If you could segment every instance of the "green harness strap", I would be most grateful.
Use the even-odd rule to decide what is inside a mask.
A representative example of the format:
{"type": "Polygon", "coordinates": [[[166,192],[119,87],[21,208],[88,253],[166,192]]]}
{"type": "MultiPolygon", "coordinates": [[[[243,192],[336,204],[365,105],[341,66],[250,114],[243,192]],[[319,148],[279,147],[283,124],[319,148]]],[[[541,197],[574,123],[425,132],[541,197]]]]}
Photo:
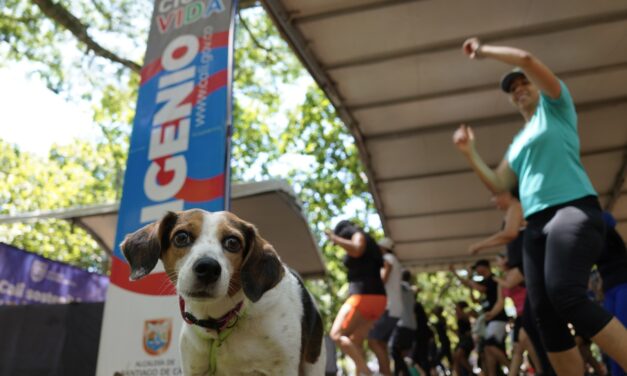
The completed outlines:
{"type": "Polygon", "coordinates": [[[211,338],[206,331],[201,327],[193,325],[194,329],[200,337],[206,339],[209,343],[210,348],[209,353],[209,375],[215,375],[217,371],[217,353],[218,349],[234,330],[236,327],[239,320],[245,318],[249,307],[245,307],[241,312],[232,319],[223,331],[218,332],[218,338],[211,338]]]}

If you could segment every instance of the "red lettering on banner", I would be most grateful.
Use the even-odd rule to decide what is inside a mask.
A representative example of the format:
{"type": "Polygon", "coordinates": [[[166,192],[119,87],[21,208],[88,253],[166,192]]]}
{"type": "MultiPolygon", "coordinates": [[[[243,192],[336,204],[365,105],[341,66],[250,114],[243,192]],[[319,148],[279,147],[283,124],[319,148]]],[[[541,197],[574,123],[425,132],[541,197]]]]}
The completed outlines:
{"type": "Polygon", "coordinates": [[[173,18],[173,14],[169,13],[166,18],[162,15],[158,15],[157,18],[157,24],[159,28],[159,31],[162,33],[166,32],[169,28],[173,18]]]}
{"type": "Polygon", "coordinates": [[[184,10],[183,8],[179,8],[176,12],[176,28],[180,28],[183,24],[184,10]]]}

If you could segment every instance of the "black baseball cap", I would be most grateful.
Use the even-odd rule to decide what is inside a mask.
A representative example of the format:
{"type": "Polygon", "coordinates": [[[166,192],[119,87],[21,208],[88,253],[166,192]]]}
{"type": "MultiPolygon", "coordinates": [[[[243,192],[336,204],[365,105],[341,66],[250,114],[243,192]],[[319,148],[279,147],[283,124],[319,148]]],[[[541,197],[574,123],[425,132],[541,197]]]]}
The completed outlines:
{"type": "Polygon", "coordinates": [[[524,73],[521,68],[516,67],[512,70],[504,75],[501,80],[500,85],[501,89],[506,93],[510,93],[510,91],[511,85],[516,78],[521,77],[527,77],[524,73]]]}

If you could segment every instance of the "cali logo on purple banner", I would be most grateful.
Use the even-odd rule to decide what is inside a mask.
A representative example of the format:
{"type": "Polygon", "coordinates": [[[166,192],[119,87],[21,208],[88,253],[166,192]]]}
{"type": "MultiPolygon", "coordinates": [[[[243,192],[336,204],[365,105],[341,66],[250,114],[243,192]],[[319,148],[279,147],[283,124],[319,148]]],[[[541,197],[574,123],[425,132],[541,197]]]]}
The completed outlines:
{"type": "Polygon", "coordinates": [[[143,343],[143,348],[148,354],[153,356],[161,354],[167,351],[171,342],[172,332],[172,318],[166,318],[164,319],[144,320],[143,343]]]}
{"type": "Polygon", "coordinates": [[[48,264],[39,260],[36,259],[32,261],[30,272],[30,277],[33,282],[41,282],[46,276],[48,269],[48,264]]]}

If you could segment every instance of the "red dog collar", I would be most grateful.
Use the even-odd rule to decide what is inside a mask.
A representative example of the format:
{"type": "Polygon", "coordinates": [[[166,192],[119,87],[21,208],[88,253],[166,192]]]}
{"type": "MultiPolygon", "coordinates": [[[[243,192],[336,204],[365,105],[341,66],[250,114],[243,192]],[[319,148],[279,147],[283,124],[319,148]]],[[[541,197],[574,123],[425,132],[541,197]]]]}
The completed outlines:
{"type": "Polygon", "coordinates": [[[223,331],[225,328],[234,326],[237,322],[237,320],[230,325],[230,321],[235,317],[239,317],[239,313],[243,305],[243,301],[238,303],[234,308],[221,317],[216,319],[210,318],[202,320],[198,319],[190,313],[185,311],[185,300],[179,295],[179,303],[180,311],[184,321],[188,324],[199,326],[208,330],[213,330],[219,332],[223,331]]]}

